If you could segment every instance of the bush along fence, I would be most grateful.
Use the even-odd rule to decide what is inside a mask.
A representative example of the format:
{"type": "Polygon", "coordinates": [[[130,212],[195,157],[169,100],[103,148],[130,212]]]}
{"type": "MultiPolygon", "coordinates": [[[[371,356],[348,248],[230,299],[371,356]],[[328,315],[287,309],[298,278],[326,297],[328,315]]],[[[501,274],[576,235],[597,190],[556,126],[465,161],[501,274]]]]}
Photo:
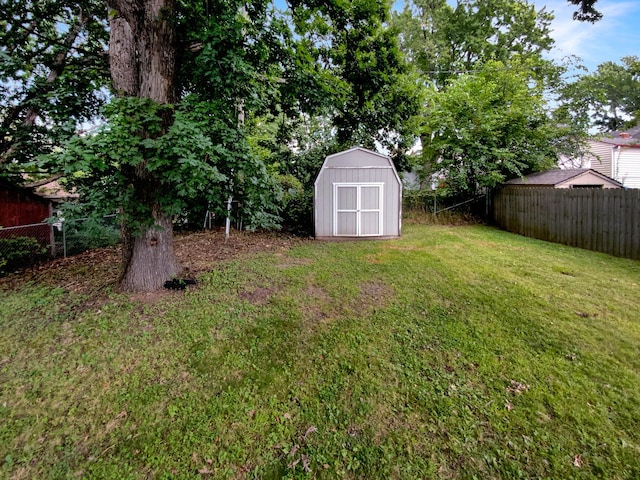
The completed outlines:
{"type": "Polygon", "coordinates": [[[87,250],[92,249],[116,245],[120,242],[120,224],[119,226],[117,215],[109,215],[98,219],[92,218],[66,219],[54,225],[59,226],[57,237],[60,243],[58,248],[59,254],[64,257],[77,254],[87,250]]]}
{"type": "Polygon", "coordinates": [[[496,192],[493,201],[493,217],[497,226],[511,232],[539,239],[606,253],[616,256],[640,260],[640,189],[621,190],[615,189],[569,189],[531,188],[521,189],[507,188],[496,192]]]}
{"type": "Polygon", "coordinates": [[[116,215],[112,215],[99,219],[85,218],[69,220],[58,219],[52,223],[42,223],[9,227],[0,227],[0,275],[4,275],[12,271],[29,266],[49,258],[64,257],[77,254],[90,249],[116,245],[120,240],[120,231],[116,215]]]}
{"type": "Polygon", "coordinates": [[[31,265],[42,260],[56,255],[56,247],[54,229],[51,225],[44,223],[34,224],[0,228],[0,275],[31,265]]]}

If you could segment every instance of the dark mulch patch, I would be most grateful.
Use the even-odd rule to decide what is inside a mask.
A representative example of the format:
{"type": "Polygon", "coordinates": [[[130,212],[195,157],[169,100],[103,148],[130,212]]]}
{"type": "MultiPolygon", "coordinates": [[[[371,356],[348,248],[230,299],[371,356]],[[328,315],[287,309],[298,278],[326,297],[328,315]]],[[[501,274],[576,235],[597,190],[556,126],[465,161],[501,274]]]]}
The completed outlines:
{"type": "MultiPolygon", "coordinates": [[[[94,296],[106,287],[115,286],[120,272],[121,251],[118,246],[87,251],[65,259],[57,259],[33,266],[0,279],[0,290],[16,289],[35,283],[48,285],[76,293],[94,296]]],[[[176,255],[184,269],[181,278],[196,278],[199,274],[212,270],[216,264],[244,256],[264,252],[283,253],[305,240],[276,233],[263,233],[233,232],[227,242],[222,231],[207,231],[187,234],[177,234],[174,240],[176,255]]]]}

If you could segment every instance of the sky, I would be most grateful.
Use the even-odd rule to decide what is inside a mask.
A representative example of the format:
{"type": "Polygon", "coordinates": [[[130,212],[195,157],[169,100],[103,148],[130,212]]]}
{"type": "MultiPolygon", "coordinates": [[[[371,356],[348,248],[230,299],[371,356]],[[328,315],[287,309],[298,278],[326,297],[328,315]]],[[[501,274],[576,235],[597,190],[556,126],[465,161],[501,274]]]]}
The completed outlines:
{"type": "Polygon", "coordinates": [[[546,5],[547,11],[552,11],[556,17],[551,26],[552,30],[551,35],[556,42],[554,50],[551,54],[552,58],[560,59],[565,56],[575,55],[581,58],[584,65],[593,73],[599,64],[609,61],[620,63],[620,59],[625,56],[635,55],[640,57],[640,0],[598,0],[594,7],[603,14],[603,18],[594,24],[574,21],[572,17],[575,8],[565,0],[532,0],[538,10],[546,5]]]}

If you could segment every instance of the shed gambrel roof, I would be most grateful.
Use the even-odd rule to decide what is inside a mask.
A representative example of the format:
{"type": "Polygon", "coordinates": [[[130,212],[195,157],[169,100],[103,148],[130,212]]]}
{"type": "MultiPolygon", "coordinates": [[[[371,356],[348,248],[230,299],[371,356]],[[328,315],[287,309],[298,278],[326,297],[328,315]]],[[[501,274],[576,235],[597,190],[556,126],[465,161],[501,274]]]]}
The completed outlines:
{"type": "Polygon", "coordinates": [[[315,182],[316,185],[324,169],[341,168],[348,168],[352,169],[365,168],[387,168],[391,169],[398,184],[402,185],[402,182],[395,168],[393,161],[389,156],[361,147],[353,147],[353,148],[329,155],[325,159],[315,182]]]}
{"type": "Polygon", "coordinates": [[[539,172],[531,174],[523,178],[517,178],[507,181],[505,185],[530,185],[556,187],[576,179],[581,176],[588,174],[594,175],[606,181],[623,188],[621,183],[592,169],[586,168],[579,169],[556,169],[543,172],[539,172]]]}

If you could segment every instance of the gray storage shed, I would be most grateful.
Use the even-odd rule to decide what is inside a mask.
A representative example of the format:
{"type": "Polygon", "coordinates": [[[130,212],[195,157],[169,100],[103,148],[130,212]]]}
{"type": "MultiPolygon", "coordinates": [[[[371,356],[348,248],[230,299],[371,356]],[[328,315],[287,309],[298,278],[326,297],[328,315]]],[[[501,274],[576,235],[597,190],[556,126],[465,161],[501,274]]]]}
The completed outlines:
{"type": "Polygon", "coordinates": [[[391,159],[387,156],[359,147],[327,156],[314,184],[314,215],[315,237],[319,239],[356,238],[392,238],[401,236],[402,184],[391,159]]]}

